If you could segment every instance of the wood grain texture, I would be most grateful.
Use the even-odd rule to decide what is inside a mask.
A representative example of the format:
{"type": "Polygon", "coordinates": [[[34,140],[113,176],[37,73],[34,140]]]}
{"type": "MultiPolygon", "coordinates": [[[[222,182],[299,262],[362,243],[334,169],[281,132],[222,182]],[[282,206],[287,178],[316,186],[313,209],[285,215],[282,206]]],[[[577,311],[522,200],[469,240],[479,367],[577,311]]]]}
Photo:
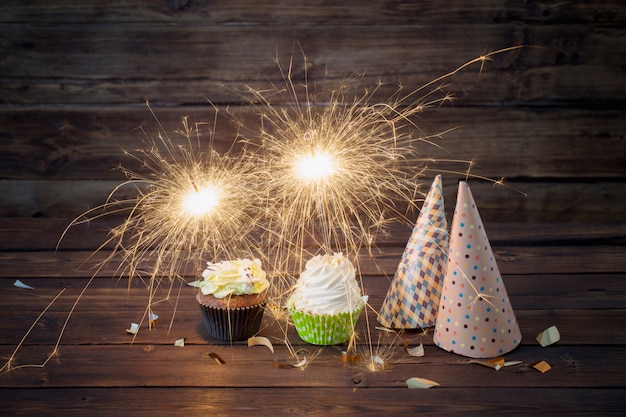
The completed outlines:
{"type": "Polygon", "coordinates": [[[359,415],[376,417],[390,412],[402,416],[409,416],[418,413],[430,413],[444,416],[463,415],[476,415],[505,412],[510,416],[524,416],[540,414],[561,414],[571,416],[621,416],[623,404],[622,389],[585,389],[564,387],[552,390],[553,396],[529,399],[520,388],[502,388],[498,387],[461,389],[431,390],[425,393],[416,393],[411,390],[394,391],[391,401],[389,388],[301,388],[280,396],[273,395],[271,390],[260,388],[239,388],[235,391],[227,388],[152,388],[150,393],[154,397],[137,408],[137,393],[124,387],[110,388],[60,388],[55,390],[54,395],[41,396],[31,389],[12,389],[13,396],[4,400],[5,408],[11,415],[26,416],[48,413],[51,408],[67,415],[89,412],[92,416],[108,416],[112,414],[138,415],[142,413],[157,415],[165,409],[200,417],[212,414],[223,416],[239,416],[243,413],[292,415],[331,416],[359,415]],[[336,396],[341,400],[336,403],[329,403],[328,398],[336,396]]]}
{"type": "MultiPolygon", "coordinates": [[[[398,90],[411,91],[485,53],[502,47],[525,46],[469,67],[432,87],[445,87],[441,95],[454,94],[455,102],[427,112],[416,121],[426,135],[448,132],[437,144],[443,148],[423,146],[424,159],[472,161],[472,174],[497,179],[504,178],[529,195],[528,199],[485,197],[484,210],[496,221],[620,222],[625,220],[623,196],[625,125],[623,114],[626,86],[623,67],[626,17],[620,1],[574,2],[515,2],[454,0],[443,5],[436,1],[373,1],[366,4],[350,0],[332,3],[315,0],[302,2],[270,1],[262,5],[249,1],[113,1],[16,2],[9,0],[0,5],[0,28],[3,34],[0,70],[0,216],[73,217],[103,201],[114,182],[124,180],[115,168],[121,163],[134,170],[139,164],[125,160],[124,151],[145,147],[141,126],[153,134],[155,123],[143,104],[149,99],[169,134],[175,131],[183,114],[200,121],[211,117],[209,101],[236,115],[239,126],[222,119],[216,128],[216,149],[227,150],[239,133],[253,139],[259,130],[258,117],[249,105],[247,89],[262,90],[284,85],[284,72],[292,64],[290,76],[296,85],[306,82],[316,106],[324,106],[331,90],[347,86],[359,94],[377,88],[371,101],[388,101],[398,90]]],[[[452,171],[461,179],[468,168],[466,163],[440,162],[428,174],[452,171]]],[[[275,107],[285,103],[284,97],[272,96],[275,107]]]]}
{"type": "MultiPolygon", "coordinates": [[[[551,412],[569,415],[618,415],[623,411],[626,379],[624,357],[626,316],[623,301],[626,296],[624,248],[626,234],[623,225],[505,224],[485,224],[486,229],[522,333],[522,344],[505,358],[522,362],[498,371],[470,363],[467,358],[448,353],[433,344],[431,331],[411,330],[397,335],[379,331],[376,316],[411,229],[406,225],[393,225],[382,239],[376,259],[361,258],[364,291],[370,295],[370,305],[357,324],[358,334],[371,334],[374,351],[385,358],[386,370],[371,371],[365,363],[342,363],[341,352],[346,346],[315,347],[302,342],[290,326],[285,334],[273,316],[267,312],[259,333],[274,342],[274,354],[264,347],[247,347],[246,343],[218,342],[207,337],[191,288],[183,286],[178,303],[172,298],[155,306],[160,317],[154,330],[143,329],[135,339],[124,330],[133,322],[142,322],[148,300],[146,287],[139,280],[113,279],[114,265],[103,270],[101,276],[90,283],[79,303],[72,307],[88,282],[89,270],[80,267],[114,221],[107,218],[71,229],[60,252],[52,250],[67,221],[60,219],[0,218],[0,230],[5,238],[0,249],[0,357],[9,358],[31,324],[36,324],[13,359],[12,366],[33,365],[0,375],[0,397],[5,411],[13,415],[30,415],[42,412],[50,416],[74,414],[108,415],[115,410],[127,415],[168,415],[183,411],[189,415],[211,412],[220,416],[252,411],[261,417],[279,412],[315,415],[376,415],[391,412],[400,416],[429,411],[442,415],[482,415],[486,412],[523,416],[551,412]],[[289,353],[284,343],[285,337],[312,357],[306,370],[275,368],[274,362],[288,363],[289,353]],[[555,345],[541,348],[534,336],[551,325],[557,325],[562,339],[555,345]],[[434,380],[441,385],[424,392],[406,389],[405,380],[414,376],[434,380]],[[419,358],[407,356],[405,347],[424,344],[426,356],[419,358]],[[543,359],[553,367],[544,375],[530,366],[543,359]],[[25,290],[12,286],[16,277],[37,289],[25,290]],[[73,313],[55,351],[55,344],[71,309],[73,313]],[[42,317],[37,317],[60,291],[64,292],[42,317]],[[207,355],[216,352],[226,363],[220,366],[207,355]],[[174,347],[174,340],[185,337],[185,347],[174,347]]],[[[365,354],[370,350],[363,338],[358,349],[365,354]]],[[[155,296],[166,298],[166,287],[155,296]]]]}
{"type": "Polygon", "coordinates": [[[10,83],[2,94],[7,104],[37,104],[40,97],[43,103],[137,103],[149,98],[156,103],[202,103],[208,99],[218,104],[229,97],[223,93],[212,95],[217,80],[238,91],[237,85],[250,85],[255,88],[267,88],[267,81],[279,82],[283,79],[275,61],[276,55],[284,68],[293,60],[292,78],[298,82],[307,79],[318,84],[326,80],[335,83],[355,74],[364,74],[361,81],[371,87],[382,81],[390,86],[379,91],[382,98],[388,95],[395,83],[419,86],[451,71],[486,52],[516,46],[526,47],[500,56],[493,62],[474,66],[451,80],[462,84],[455,91],[472,90],[471,100],[493,102],[512,101],[525,102],[593,101],[614,99],[626,90],[621,67],[625,40],[622,30],[609,27],[593,32],[585,25],[485,25],[471,24],[447,26],[443,25],[312,26],[197,26],[193,25],[78,23],[68,24],[3,25],[5,42],[13,47],[0,60],[5,77],[10,83]],[[298,50],[293,51],[295,41],[308,57],[305,62],[298,50]],[[474,88],[479,72],[485,88],[474,88]],[[92,89],[103,81],[103,98],[99,89],[92,89]],[[134,92],[142,95],[124,96],[134,92]]]}

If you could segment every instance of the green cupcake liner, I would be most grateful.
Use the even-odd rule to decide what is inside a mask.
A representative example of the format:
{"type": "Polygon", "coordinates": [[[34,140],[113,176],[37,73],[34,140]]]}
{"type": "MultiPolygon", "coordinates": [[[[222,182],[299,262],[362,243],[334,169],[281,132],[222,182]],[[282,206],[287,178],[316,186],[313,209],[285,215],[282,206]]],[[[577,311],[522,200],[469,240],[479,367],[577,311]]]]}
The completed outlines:
{"type": "Polygon", "coordinates": [[[333,345],[342,343],[348,341],[353,333],[355,325],[364,306],[363,302],[357,309],[351,312],[340,313],[333,315],[319,315],[311,314],[288,308],[298,334],[302,340],[308,343],[316,345],[333,345]]]}

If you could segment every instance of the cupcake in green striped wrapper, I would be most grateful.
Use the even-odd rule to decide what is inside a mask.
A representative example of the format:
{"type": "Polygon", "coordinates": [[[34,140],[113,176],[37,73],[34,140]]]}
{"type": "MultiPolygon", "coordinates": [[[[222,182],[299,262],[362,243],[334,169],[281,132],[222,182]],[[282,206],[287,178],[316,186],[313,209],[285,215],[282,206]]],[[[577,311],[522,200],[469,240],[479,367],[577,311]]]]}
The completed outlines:
{"type": "Polygon", "coordinates": [[[356,279],[355,269],[352,263],[341,253],[318,255],[308,261],[296,284],[295,289],[287,301],[287,306],[299,336],[305,342],[317,345],[331,345],[338,344],[348,341],[354,332],[354,327],[367,300],[367,296],[362,296],[360,286],[356,279]]]}

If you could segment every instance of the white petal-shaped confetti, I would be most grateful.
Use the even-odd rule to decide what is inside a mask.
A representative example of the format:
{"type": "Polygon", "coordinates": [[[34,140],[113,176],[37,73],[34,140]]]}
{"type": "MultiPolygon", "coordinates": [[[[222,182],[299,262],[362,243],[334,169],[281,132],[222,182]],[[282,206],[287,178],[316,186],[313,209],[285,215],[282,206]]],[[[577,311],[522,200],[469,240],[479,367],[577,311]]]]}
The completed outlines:
{"type": "Polygon", "coordinates": [[[552,326],[539,334],[536,339],[542,347],[546,347],[559,341],[560,339],[560,334],[556,326],[552,326]]]}
{"type": "Polygon", "coordinates": [[[179,339],[175,341],[174,345],[180,347],[184,347],[185,338],[181,338],[183,339],[179,339]]]}
{"type": "Polygon", "coordinates": [[[408,348],[407,351],[409,355],[416,357],[423,357],[425,353],[424,350],[423,344],[421,342],[419,345],[412,348],[408,348]]]}
{"type": "Polygon", "coordinates": [[[406,380],[407,387],[409,388],[426,389],[430,388],[434,386],[438,386],[440,385],[436,382],[423,378],[414,377],[406,380]]]}
{"type": "Polygon", "coordinates": [[[299,368],[304,366],[307,362],[307,360],[306,356],[303,356],[301,360],[297,363],[293,365],[294,367],[299,368]]]}
{"type": "Polygon", "coordinates": [[[17,280],[14,282],[14,286],[20,288],[25,289],[34,290],[35,288],[26,284],[19,280],[17,280]]]}
{"type": "Polygon", "coordinates": [[[382,331],[384,331],[390,333],[395,333],[394,330],[393,330],[389,328],[378,326],[376,326],[375,329],[382,331]]]}
{"type": "Polygon", "coordinates": [[[523,363],[523,361],[516,360],[518,361],[506,361],[503,366],[505,366],[505,367],[518,365],[523,363]]]}
{"type": "Polygon", "coordinates": [[[274,353],[274,349],[272,343],[265,337],[259,336],[255,336],[257,337],[252,337],[248,339],[248,347],[260,345],[266,346],[272,353],[274,353]]]}
{"type": "Polygon", "coordinates": [[[504,358],[496,358],[492,359],[473,359],[468,361],[468,363],[473,364],[477,364],[492,368],[496,370],[498,370],[505,366],[505,362],[504,358]]]}
{"type": "Polygon", "coordinates": [[[139,324],[135,323],[131,323],[131,325],[129,329],[126,329],[126,332],[133,335],[137,334],[137,333],[139,329],[139,324]]]}
{"type": "Polygon", "coordinates": [[[154,321],[158,320],[159,316],[156,314],[152,312],[150,312],[149,315],[149,319],[150,321],[154,321]]]}

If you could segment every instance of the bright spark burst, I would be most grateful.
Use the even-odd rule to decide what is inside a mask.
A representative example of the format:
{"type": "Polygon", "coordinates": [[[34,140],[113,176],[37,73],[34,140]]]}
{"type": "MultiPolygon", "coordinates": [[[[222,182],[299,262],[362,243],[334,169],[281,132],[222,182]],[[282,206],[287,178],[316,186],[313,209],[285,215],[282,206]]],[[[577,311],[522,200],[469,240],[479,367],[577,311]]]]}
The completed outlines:
{"type": "Polygon", "coordinates": [[[183,202],[182,212],[190,215],[197,216],[210,215],[214,209],[215,209],[219,206],[220,192],[218,188],[213,185],[209,185],[199,188],[194,185],[194,189],[190,190],[184,198],[182,204],[183,202]]]}
{"type": "Polygon", "coordinates": [[[313,152],[309,154],[302,155],[295,161],[294,168],[300,178],[307,182],[322,181],[333,175],[336,171],[334,162],[330,155],[326,153],[313,152]]]}
{"type": "Polygon", "coordinates": [[[92,210],[73,222],[70,226],[99,217],[127,213],[122,223],[111,230],[109,238],[100,248],[113,244],[114,248],[100,266],[114,262],[119,262],[117,273],[119,277],[127,276],[129,281],[136,278],[143,280],[149,290],[148,315],[156,299],[158,288],[167,288],[163,300],[169,299],[172,285],[178,279],[184,281],[186,275],[196,276],[208,260],[213,262],[241,257],[262,257],[258,242],[254,241],[254,229],[259,226],[263,208],[261,185],[255,163],[245,151],[235,155],[217,153],[212,147],[212,140],[202,142],[199,125],[191,125],[184,117],[181,130],[176,133],[182,136],[182,144],[178,144],[162,130],[156,140],[148,138],[148,148],[129,155],[140,162],[144,168],[141,173],[124,170],[128,180],[113,191],[103,206],[92,210]],[[137,186],[137,197],[117,202],[115,197],[122,187],[137,186]]]}
{"type": "Polygon", "coordinates": [[[384,102],[372,102],[376,89],[355,98],[348,95],[347,88],[333,91],[327,103],[316,105],[310,98],[307,85],[297,87],[291,80],[291,63],[289,71],[283,75],[287,87],[268,92],[250,90],[261,117],[263,127],[258,152],[264,165],[266,191],[273,215],[267,228],[273,232],[265,239],[276,243],[269,246],[278,249],[272,264],[287,275],[289,269],[301,270],[306,259],[318,252],[342,251],[353,259],[357,258],[362,249],[371,249],[376,236],[385,225],[392,221],[406,221],[406,209],[413,210],[422,197],[419,180],[426,167],[426,160],[419,156],[419,145],[432,139],[416,128],[410,118],[427,107],[449,98],[440,98],[429,101],[428,96],[407,105],[403,97],[384,102]],[[278,95],[290,105],[278,106],[270,100],[278,95]]]}

